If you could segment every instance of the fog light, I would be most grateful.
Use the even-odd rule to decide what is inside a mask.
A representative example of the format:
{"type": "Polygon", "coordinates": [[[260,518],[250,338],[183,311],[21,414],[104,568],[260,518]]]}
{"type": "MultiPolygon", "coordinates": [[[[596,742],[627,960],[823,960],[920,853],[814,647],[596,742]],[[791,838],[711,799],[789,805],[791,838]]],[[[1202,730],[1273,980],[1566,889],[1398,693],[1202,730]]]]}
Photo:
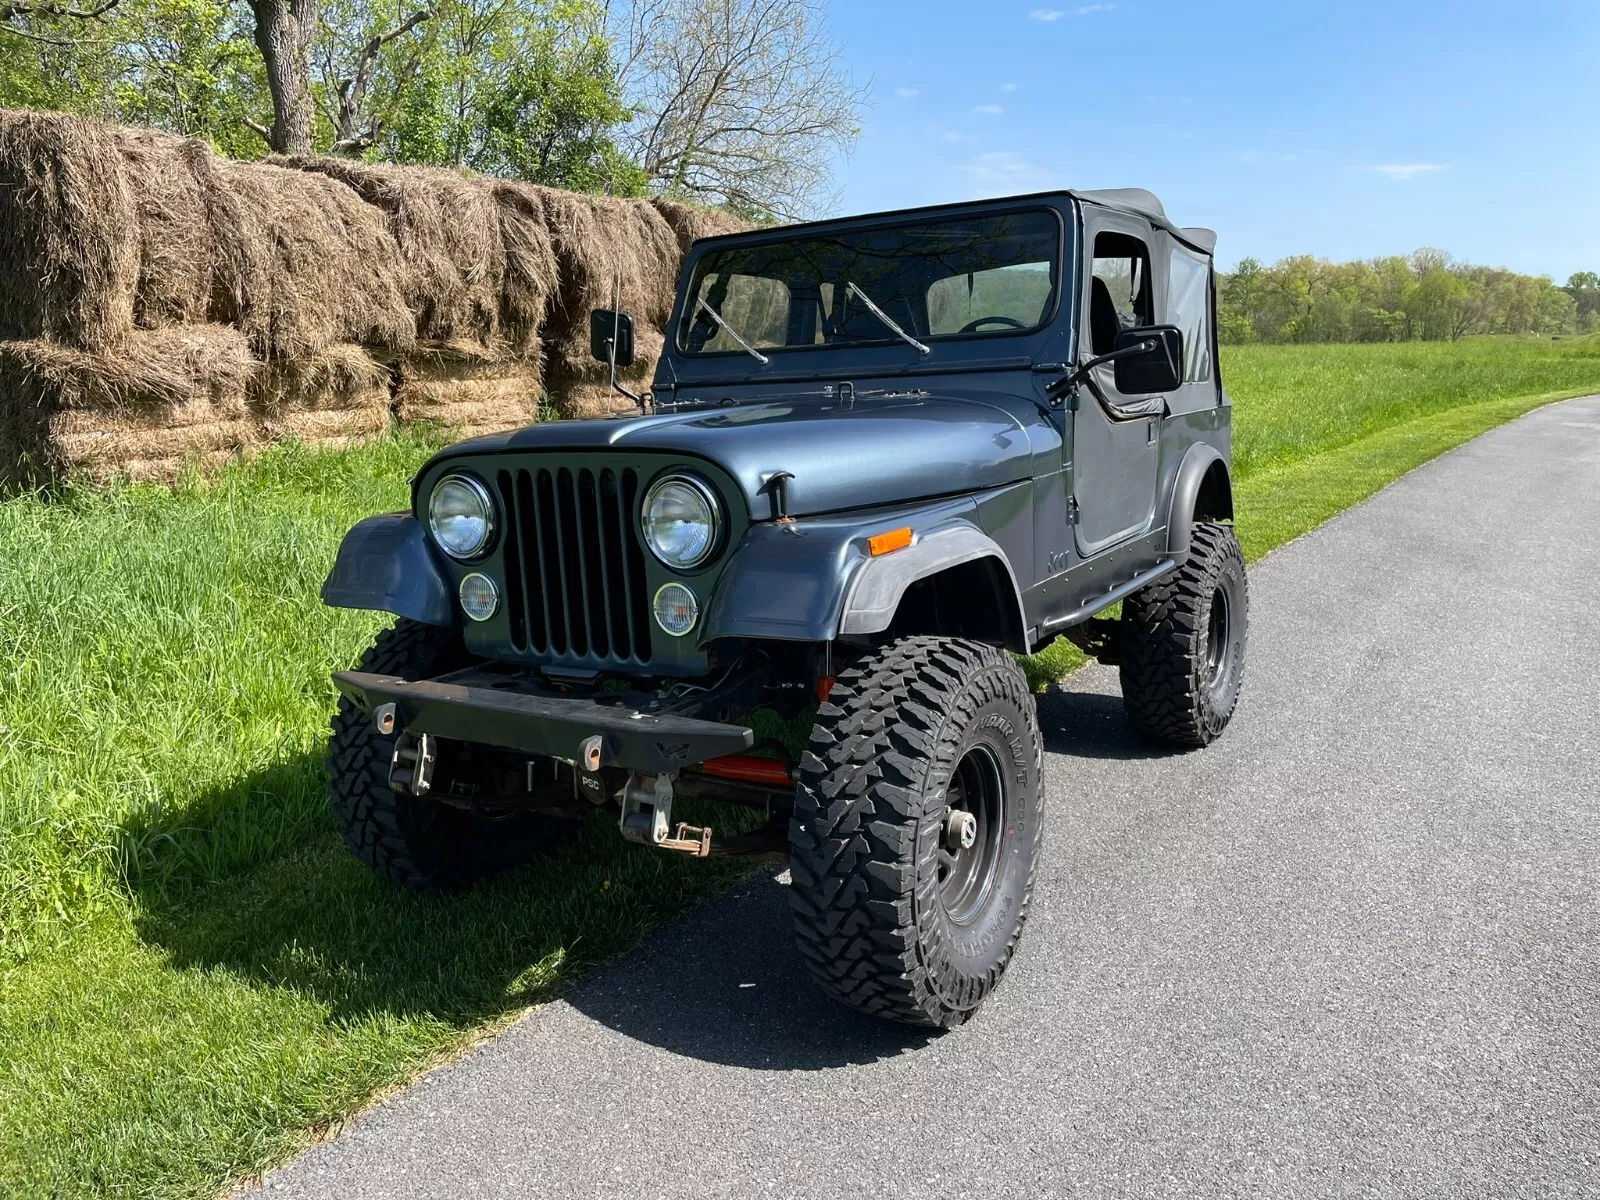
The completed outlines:
{"type": "Polygon", "coordinates": [[[459,592],[461,606],[465,614],[474,621],[486,621],[494,615],[498,606],[498,591],[493,581],[484,574],[475,572],[467,575],[461,581],[459,592]]]}
{"type": "Polygon", "coordinates": [[[659,626],[668,634],[677,637],[685,636],[694,628],[698,615],[698,603],[692,591],[682,583],[670,582],[661,587],[655,594],[653,605],[654,615],[659,626]]]}

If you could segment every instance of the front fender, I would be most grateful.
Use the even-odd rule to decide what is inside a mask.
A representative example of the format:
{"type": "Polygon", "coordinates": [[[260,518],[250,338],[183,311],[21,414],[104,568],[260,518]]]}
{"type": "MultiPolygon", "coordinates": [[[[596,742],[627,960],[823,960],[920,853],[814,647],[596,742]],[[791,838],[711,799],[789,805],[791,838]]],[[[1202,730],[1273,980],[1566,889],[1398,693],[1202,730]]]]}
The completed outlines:
{"type": "Polygon", "coordinates": [[[828,641],[842,634],[870,634],[889,628],[906,589],[914,582],[966,562],[992,557],[998,560],[1010,585],[1010,602],[1016,604],[1016,629],[1022,629],[1022,605],[1012,569],[1001,547],[976,524],[976,500],[968,497],[912,509],[900,509],[752,526],[733,557],[710,606],[704,637],[707,642],[723,637],[815,641],[828,641]],[[867,545],[872,536],[909,525],[914,539],[911,545],[874,558],[867,545]]]}
{"type": "Polygon", "coordinates": [[[458,626],[460,619],[449,577],[442,568],[420,522],[411,513],[393,513],[371,517],[357,523],[343,538],[333,567],[321,591],[325,606],[387,612],[426,624],[441,626],[458,626]]]}

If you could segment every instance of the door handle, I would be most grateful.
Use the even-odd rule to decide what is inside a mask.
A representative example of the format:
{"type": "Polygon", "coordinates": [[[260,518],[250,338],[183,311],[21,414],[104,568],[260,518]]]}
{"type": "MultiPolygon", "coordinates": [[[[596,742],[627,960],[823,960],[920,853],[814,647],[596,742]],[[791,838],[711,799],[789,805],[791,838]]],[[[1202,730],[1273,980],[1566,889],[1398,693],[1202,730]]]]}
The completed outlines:
{"type": "Polygon", "coordinates": [[[1152,419],[1147,425],[1147,445],[1153,445],[1156,441],[1156,422],[1152,419]]]}

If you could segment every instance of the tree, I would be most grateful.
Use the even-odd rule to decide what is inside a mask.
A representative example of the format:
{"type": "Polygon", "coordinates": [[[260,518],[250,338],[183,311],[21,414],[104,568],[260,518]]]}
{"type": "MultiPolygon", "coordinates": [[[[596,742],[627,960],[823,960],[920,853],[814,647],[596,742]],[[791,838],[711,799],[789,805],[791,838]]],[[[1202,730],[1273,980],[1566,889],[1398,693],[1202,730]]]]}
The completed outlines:
{"type": "Polygon", "coordinates": [[[322,28],[315,53],[316,83],[314,90],[328,134],[328,151],[334,155],[359,156],[375,145],[399,106],[401,97],[420,72],[427,39],[410,36],[435,15],[434,8],[408,6],[391,12],[382,2],[376,8],[365,0],[325,0],[322,16],[322,28]]]}
{"type": "Polygon", "coordinates": [[[273,116],[270,127],[247,118],[247,123],[276,153],[307,155],[313,152],[315,105],[311,80],[312,55],[318,32],[321,0],[250,0],[255,20],[254,41],[261,55],[272,102],[273,116]]]}
{"type": "Polygon", "coordinates": [[[597,30],[585,37],[563,38],[547,31],[530,41],[500,84],[486,100],[481,120],[481,136],[471,162],[479,169],[533,182],[615,194],[634,194],[644,189],[645,175],[621,154],[608,132],[629,115],[620,103],[610,72],[610,47],[597,30]]]}
{"type": "Polygon", "coordinates": [[[867,90],[851,81],[826,30],[823,0],[608,0],[606,13],[623,101],[634,112],[621,143],[650,179],[653,189],[726,206],[753,219],[792,218],[805,214],[825,199],[828,163],[835,154],[852,146],[859,132],[858,118],[867,90]]]}

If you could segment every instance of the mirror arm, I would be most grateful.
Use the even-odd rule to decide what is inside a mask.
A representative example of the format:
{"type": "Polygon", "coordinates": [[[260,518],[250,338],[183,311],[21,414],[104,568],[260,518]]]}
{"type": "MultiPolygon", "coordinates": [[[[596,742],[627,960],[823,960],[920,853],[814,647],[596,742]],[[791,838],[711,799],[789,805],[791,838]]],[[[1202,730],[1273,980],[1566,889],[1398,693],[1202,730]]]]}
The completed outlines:
{"type": "Polygon", "coordinates": [[[613,302],[613,333],[607,345],[611,388],[634,402],[642,415],[647,414],[649,410],[645,396],[633,392],[625,387],[619,382],[617,374],[616,357],[622,313],[620,308],[621,294],[621,263],[619,259],[614,283],[613,302]]]}
{"type": "Polygon", "coordinates": [[[1069,374],[1046,386],[1046,394],[1053,400],[1057,400],[1086,379],[1094,368],[1119,359],[1149,352],[1160,344],[1154,340],[1146,340],[1089,359],[1069,374]]]}
{"type": "Polygon", "coordinates": [[[621,384],[617,376],[616,357],[616,350],[620,328],[620,310],[614,310],[617,314],[612,335],[607,341],[608,358],[611,388],[634,402],[643,414],[648,412],[647,401],[645,396],[633,392],[621,384]]]}

